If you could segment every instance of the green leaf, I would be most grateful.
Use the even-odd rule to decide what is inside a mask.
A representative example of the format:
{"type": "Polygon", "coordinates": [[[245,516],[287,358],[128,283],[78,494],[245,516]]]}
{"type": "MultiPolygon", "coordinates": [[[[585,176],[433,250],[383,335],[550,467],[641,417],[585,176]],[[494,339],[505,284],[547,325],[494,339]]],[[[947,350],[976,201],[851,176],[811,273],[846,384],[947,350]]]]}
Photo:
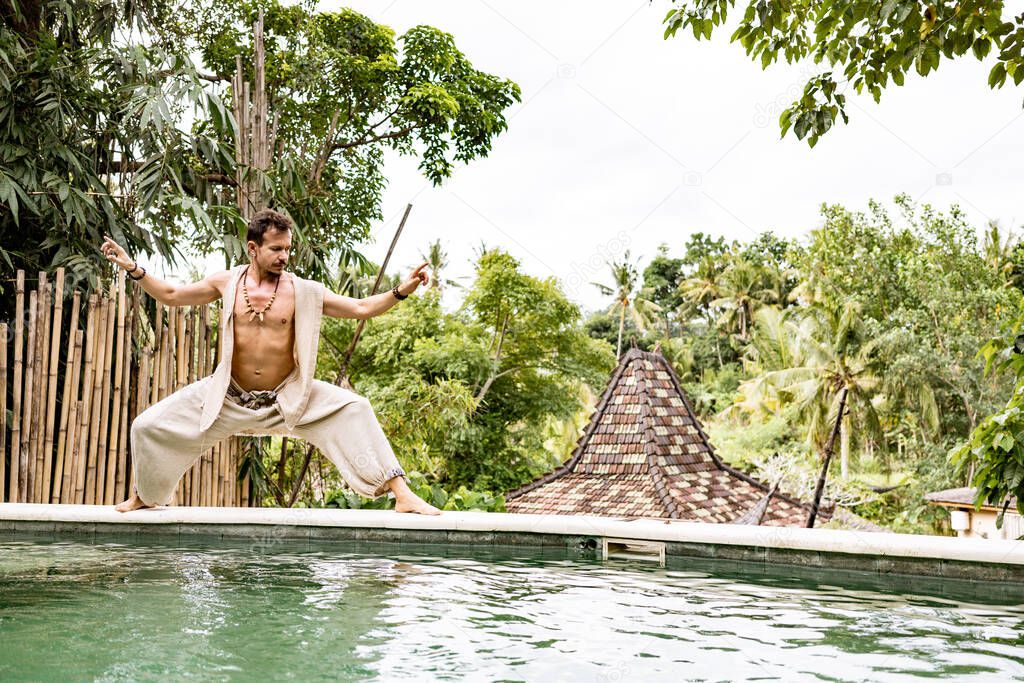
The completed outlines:
{"type": "Polygon", "coordinates": [[[993,88],[1001,87],[1005,81],[1006,73],[1004,62],[997,62],[990,71],[988,79],[988,85],[993,88]]]}

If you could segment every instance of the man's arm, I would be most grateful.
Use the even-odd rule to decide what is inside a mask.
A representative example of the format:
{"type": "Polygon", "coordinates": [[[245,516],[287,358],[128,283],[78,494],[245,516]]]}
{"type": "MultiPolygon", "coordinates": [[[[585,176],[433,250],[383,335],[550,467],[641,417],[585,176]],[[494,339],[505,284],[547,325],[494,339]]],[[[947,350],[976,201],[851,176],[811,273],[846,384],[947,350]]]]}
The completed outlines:
{"type": "MultiPolygon", "coordinates": [[[[133,279],[148,293],[159,302],[168,306],[181,306],[209,304],[222,296],[221,291],[229,276],[229,271],[225,270],[206,277],[202,280],[186,285],[178,285],[167,282],[150,274],[144,267],[134,273],[133,279]],[[139,277],[145,271],[145,275],[139,277]]],[[[136,262],[111,238],[105,235],[100,250],[109,261],[128,271],[136,267],[136,262]]]]}
{"type": "MultiPolygon", "coordinates": [[[[339,295],[325,290],[323,306],[323,315],[331,317],[365,319],[377,316],[387,311],[400,300],[393,295],[391,290],[360,299],[339,295]]],[[[414,270],[407,279],[397,286],[399,293],[407,296],[416,290],[420,284],[425,284],[430,280],[426,272],[427,262],[425,261],[414,270]]]]}

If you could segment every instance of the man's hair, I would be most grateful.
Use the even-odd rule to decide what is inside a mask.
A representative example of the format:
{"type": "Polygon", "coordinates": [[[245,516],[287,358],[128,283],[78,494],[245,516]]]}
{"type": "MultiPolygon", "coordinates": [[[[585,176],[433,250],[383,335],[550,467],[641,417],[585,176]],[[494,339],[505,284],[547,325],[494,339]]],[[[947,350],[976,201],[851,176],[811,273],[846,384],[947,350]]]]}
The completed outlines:
{"type": "Polygon", "coordinates": [[[272,229],[284,232],[292,229],[292,222],[290,218],[284,214],[275,210],[269,208],[265,208],[258,211],[250,220],[248,224],[246,241],[253,241],[262,246],[264,236],[267,231],[272,229]]]}

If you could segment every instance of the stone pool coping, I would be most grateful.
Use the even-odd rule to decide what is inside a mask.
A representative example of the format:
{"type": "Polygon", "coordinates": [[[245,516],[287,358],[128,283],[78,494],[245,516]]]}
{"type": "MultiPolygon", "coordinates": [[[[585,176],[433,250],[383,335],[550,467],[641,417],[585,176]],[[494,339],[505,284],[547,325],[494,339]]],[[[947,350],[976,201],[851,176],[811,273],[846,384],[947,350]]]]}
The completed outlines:
{"type": "Polygon", "coordinates": [[[663,543],[666,559],[700,558],[772,565],[784,565],[988,581],[1021,581],[1024,577],[1024,541],[990,540],[859,531],[697,523],[668,520],[446,511],[437,517],[397,513],[392,510],[305,509],[197,507],[164,507],[119,514],[112,506],[51,504],[0,503],[0,532],[50,533],[59,535],[186,536],[314,541],[362,541],[410,544],[452,544],[503,547],[535,546],[601,551],[604,538],[663,543]]]}

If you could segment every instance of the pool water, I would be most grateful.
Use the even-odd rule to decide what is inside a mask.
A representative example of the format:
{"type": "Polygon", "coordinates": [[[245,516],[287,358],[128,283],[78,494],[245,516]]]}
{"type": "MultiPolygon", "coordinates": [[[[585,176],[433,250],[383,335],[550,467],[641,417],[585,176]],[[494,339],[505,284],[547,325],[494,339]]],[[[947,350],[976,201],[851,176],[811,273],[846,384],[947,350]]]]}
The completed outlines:
{"type": "Polygon", "coordinates": [[[947,596],[886,592],[875,587],[840,586],[823,576],[815,579],[746,574],[691,564],[685,570],[517,552],[388,545],[223,543],[38,539],[12,535],[0,538],[0,681],[123,680],[383,680],[558,681],[805,680],[920,680],[926,678],[986,681],[1024,679],[1024,604],[985,604],[947,596]]]}

